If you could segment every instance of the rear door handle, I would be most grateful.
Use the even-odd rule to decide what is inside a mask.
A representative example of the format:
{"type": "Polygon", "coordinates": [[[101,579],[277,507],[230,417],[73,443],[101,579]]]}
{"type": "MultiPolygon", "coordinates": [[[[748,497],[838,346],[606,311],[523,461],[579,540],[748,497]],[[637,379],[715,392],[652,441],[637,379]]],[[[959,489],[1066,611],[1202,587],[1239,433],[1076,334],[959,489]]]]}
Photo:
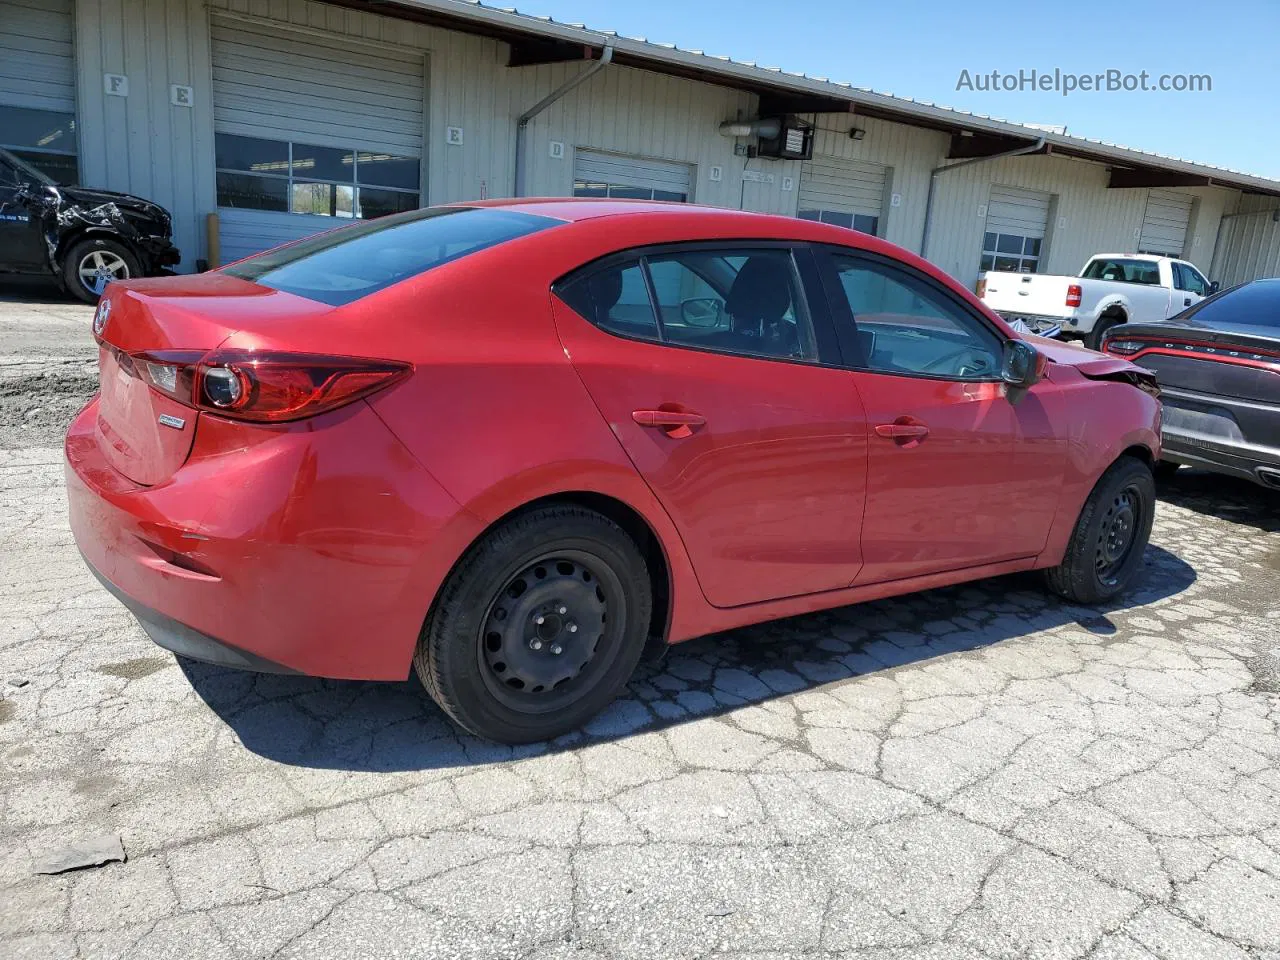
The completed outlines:
{"type": "Polygon", "coordinates": [[[633,421],[641,426],[661,429],[668,436],[678,440],[692,435],[694,428],[704,426],[707,420],[701,415],[693,412],[657,409],[639,409],[632,412],[633,421]]]}
{"type": "Polygon", "coordinates": [[[697,426],[704,425],[706,421],[704,417],[698,414],[689,412],[655,409],[651,410],[634,410],[632,416],[634,421],[641,426],[658,427],[697,426]]]}
{"type": "Polygon", "coordinates": [[[891,423],[882,424],[875,426],[875,432],[879,437],[892,440],[899,446],[908,448],[916,446],[928,436],[930,431],[927,425],[908,417],[901,417],[891,423]]]}

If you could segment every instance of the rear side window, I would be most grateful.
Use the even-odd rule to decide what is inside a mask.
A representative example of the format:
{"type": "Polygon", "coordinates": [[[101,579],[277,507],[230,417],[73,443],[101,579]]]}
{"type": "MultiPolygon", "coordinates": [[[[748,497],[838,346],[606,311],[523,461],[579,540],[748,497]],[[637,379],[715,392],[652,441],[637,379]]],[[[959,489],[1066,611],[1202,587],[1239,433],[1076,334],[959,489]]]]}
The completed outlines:
{"type": "Polygon", "coordinates": [[[347,304],[391,285],[469,254],[564,223],[553,218],[500,209],[464,208],[433,208],[383,218],[323,234],[259,255],[227,268],[225,273],[275,289],[336,306],[347,304]]]}
{"type": "Polygon", "coordinates": [[[712,351],[765,358],[814,361],[818,358],[815,335],[803,302],[791,250],[779,248],[713,249],[702,247],[616,260],[556,284],[555,292],[579,314],[604,330],[624,336],[712,351]]]}

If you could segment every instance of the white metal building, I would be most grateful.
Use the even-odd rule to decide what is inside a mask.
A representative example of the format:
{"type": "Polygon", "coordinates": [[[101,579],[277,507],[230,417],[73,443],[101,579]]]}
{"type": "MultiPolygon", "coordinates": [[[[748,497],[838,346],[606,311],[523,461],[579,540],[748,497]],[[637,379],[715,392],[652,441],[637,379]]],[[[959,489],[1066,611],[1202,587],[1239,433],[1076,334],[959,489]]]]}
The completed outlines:
{"type": "Polygon", "coordinates": [[[1094,251],[1143,251],[1182,255],[1225,284],[1280,271],[1280,182],[1083,139],[456,0],[0,0],[0,142],[67,181],[139,194],[171,209],[185,270],[214,258],[223,262],[352,218],[451,201],[511,195],[519,190],[530,195],[613,195],[696,202],[818,219],[871,232],[923,254],[967,284],[987,268],[1074,273],[1094,251]],[[786,115],[815,126],[811,160],[777,160],[754,156],[757,140],[721,135],[722,122],[786,115]],[[522,125],[521,116],[583,75],[582,80],[522,125]]]}

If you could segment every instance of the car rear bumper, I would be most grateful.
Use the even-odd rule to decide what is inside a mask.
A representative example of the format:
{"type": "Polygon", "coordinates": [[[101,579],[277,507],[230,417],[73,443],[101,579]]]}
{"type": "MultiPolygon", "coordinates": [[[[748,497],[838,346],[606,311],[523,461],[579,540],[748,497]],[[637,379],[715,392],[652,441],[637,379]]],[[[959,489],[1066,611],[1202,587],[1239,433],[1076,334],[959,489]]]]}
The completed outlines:
{"type": "MultiPolygon", "coordinates": [[[[1267,412],[1265,405],[1224,397],[1203,395],[1186,391],[1164,388],[1163,394],[1162,460],[1196,466],[1236,476],[1270,487],[1280,487],[1280,446],[1254,442],[1246,438],[1240,427],[1241,422],[1257,425],[1259,412],[1267,412]]],[[[1272,408],[1275,427],[1269,436],[1280,436],[1280,408],[1272,408]]]]}
{"type": "Polygon", "coordinates": [[[436,590],[475,524],[408,454],[363,401],[299,426],[249,427],[201,414],[190,458],[167,479],[150,487],[137,485],[115,470],[101,452],[95,430],[98,407],[96,398],[72,423],[64,445],[71,531],[88,565],[130,609],[156,643],[179,654],[228,666],[347,679],[402,680],[407,676],[419,631],[436,590]]]}

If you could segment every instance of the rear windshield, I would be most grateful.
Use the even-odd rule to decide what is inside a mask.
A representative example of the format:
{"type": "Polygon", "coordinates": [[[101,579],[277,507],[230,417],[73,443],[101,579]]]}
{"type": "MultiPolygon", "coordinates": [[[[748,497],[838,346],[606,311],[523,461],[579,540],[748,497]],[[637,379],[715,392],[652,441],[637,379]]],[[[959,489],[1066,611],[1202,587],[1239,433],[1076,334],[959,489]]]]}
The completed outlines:
{"type": "Polygon", "coordinates": [[[1191,320],[1206,326],[1229,325],[1245,325],[1280,329],[1280,280],[1265,279],[1244,284],[1221,292],[1198,303],[1180,315],[1178,319],[1191,320]]]}
{"type": "Polygon", "coordinates": [[[254,257],[224,269],[226,273],[268,287],[336,306],[347,304],[396,283],[472,253],[563,223],[556,219],[502,209],[453,207],[425,209],[386,217],[323,234],[254,257]]]}
{"type": "Polygon", "coordinates": [[[1090,262],[1081,276],[1088,279],[1097,279],[1155,285],[1160,285],[1158,264],[1150,261],[1119,259],[1097,259],[1090,262]]]}

